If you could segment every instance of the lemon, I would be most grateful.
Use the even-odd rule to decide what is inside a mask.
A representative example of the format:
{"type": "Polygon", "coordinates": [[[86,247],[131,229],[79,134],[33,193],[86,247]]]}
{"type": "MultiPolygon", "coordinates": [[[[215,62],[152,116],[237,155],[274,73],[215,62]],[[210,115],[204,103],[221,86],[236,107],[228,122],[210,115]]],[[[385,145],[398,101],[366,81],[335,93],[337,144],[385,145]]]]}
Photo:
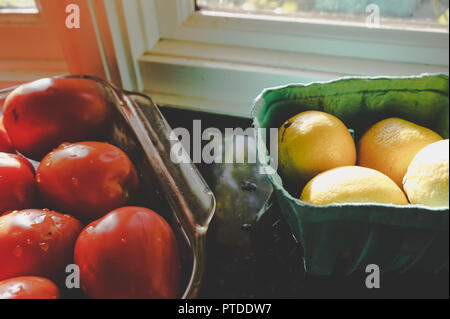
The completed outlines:
{"type": "Polygon", "coordinates": [[[434,207],[449,206],[449,139],[439,141],[427,146],[417,153],[409,166],[403,181],[403,187],[409,199],[412,204],[420,204],[434,207]]]}
{"type": "Polygon", "coordinates": [[[289,182],[298,185],[302,185],[316,175],[324,171],[337,167],[350,165],[354,165],[356,161],[356,148],[352,137],[344,123],[336,117],[330,114],[318,111],[306,111],[295,116],[286,121],[279,130],[278,142],[279,152],[279,163],[280,171],[284,178],[289,182]]]}
{"type": "Polygon", "coordinates": [[[356,166],[346,166],[337,168],[321,173],[308,182],[304,188],[300,197],[301,200],[314,205],[320,206],[335,203],[379,203],[401,205],[407,205],[408,201],[402,190],[387,176],[382,173],[372,169],[356,166]]]}
{"type": "Polygon", "coordinates": [[[379,171],[390,177],[400,187],[402,187],[402,181],[410,163],[416,154],[424,147],[437,141],[442,140],[441,136],[429,129],[399,118],[390,118],[379,122],[374,125],[364,134],[359,143],[358,158],[358,165],[374,169],[379,171]]]}

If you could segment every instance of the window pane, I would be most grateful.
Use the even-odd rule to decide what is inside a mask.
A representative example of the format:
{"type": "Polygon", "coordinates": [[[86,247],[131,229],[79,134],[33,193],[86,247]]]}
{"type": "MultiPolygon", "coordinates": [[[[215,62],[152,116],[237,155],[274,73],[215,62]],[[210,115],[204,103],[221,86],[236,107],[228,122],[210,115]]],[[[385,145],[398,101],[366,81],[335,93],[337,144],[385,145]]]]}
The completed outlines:
{"type": "Polygon", "coordinates": [[[38,11],[37,7],[36,2],[35,0],[0,0],[0,13],[37,13],[38,11]]]}
{"type": "Polygon", "coordinates": [[[313,19],[359,22],[357,23],[386,26],[428,28],[428,27],[448,29],[449,21],[449,0],[327,0],[197,0],[197,5],[200,9],[254,14],[277,15],[313,19]]]}

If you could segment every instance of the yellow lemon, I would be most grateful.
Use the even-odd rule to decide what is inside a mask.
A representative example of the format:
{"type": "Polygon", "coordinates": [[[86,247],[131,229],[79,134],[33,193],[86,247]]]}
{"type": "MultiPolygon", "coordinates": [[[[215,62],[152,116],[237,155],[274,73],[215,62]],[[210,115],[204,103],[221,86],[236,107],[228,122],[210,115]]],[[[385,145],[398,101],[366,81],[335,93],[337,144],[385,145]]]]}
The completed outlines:
{"type": "Polygon", "coordinates": [[[441,136],[429,129],[399,118],[390,118],[379,122],[374,125],[364,134],[359,143],[358,158],[358,165],[374,169],[379,171],[390,177],[400,187],[402,187],[402,181],[405,174],[410,163],[416,154],[424,147],[437,141],[442,140],[441,136]]]}
{"type": "Polygon", "coordinates": [[[354,165],[356,161],[356,148],[352,137],[344,123],[336,117],[330,114],[318,111],[306,111],[295,116],[286,121],[279,130],[278,142],[279,152],[279,165],[281,173],[288,182],[298,185],[302,185],[316,175],[324,171],[337,167],[350,165],[354,165]]]}
{"type": "Polygon", "coordinates": [[[403,181],[403,187],[409,199],[412,204],[420,204],[434,207],[449,206],[449,139],[439,141],[427,146],[417,153],[409,166],[403,181]]]}
{"type": "Polygon", "coordinates": [[[310,204],[320,206],[335,203],[379,203],[401,205],[407,205],[408,201],[402,190],[388,177],[382,173],[372,169],[356,166],[346,166],[337,168],[321,173],[308,182],[301,195],[300,199],[310,204]]]}

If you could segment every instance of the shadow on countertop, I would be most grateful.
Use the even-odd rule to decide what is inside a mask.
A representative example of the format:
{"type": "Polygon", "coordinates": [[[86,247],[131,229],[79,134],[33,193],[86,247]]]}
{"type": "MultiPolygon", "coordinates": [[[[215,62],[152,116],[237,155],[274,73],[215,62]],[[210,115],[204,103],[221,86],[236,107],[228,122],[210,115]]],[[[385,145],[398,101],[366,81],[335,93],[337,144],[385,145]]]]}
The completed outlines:
{"type": "MultiPolygon", "coordinates": [[[[251,237],[250,244],[245,247],[236,247],[230,237],[230,243],[217,242],[214,237],[214,229],[212,229],[207,249],[207,262],[205,275],[200,298],[247,299],[253,298],[262,299],[333,298],[427,298],[449,298],[449,273],[444,273],[437,275],[420,273],[396,274],[386,274],[381,276],[381,288],[371,290],[365,287],[366,273],[361,273],[346,277],[316,277],[306,276],[303,268],[302,249],[292,236],[286,223],[283,219],[277,204],[273,202],[271,208],[264,214],[260,220],[251,227],[242,229],[251,237]]],[[[221,130],[239,127],[244,128],[251,126],[251,120],[247,119],[167,108],[160,109],[172,127],[183,127],[192,132],[193,120],[201,120],[202,128],[215,127],[221,130]]],[[[206,174],[208,166],[204,164],[198,166],[202,174],[206,174]]]]}

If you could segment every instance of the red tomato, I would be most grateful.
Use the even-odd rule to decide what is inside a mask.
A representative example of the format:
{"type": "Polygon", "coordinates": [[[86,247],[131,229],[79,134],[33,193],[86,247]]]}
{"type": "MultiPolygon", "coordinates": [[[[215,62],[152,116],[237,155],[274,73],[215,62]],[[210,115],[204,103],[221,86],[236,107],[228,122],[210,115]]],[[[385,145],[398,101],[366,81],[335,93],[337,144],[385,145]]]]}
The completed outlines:
{"type": "Polygon", "coordinates": [[[138,189],[138,179],[135,167],[125,153],[115,146],[106,143],[96,142],[84,142],[80,143],[62,145],[44,158],[37,170],[36,179],[41,196],[47,206],[58,211],[64,211],[84,221],[91,221],[103,216],[112,210],[126,205],[132,202],[138,189]]]}
{"type": "Polygon", "coordinates": [[[173,231],[169,225],[160,215],[149,209],[137,207],[125,207],[113,211],[102,218],[89,224],[82,232],[77,240],[74,255],[75,262],[80,268],[81,287],[92,298],[146,299],[151,298],[176,298],[179,292],[180,278],[180,266],[177,243],[173,231]]]}
{"type": "Polygon", "coordinates": [[[0,117],[0,152],[11,153],[15,153],[15,150],[11,143],[11,142],[5,129],[3,123],[3,117],[0,117]]]}
{"type": "Polygon", "coordinates": [[[0,299],[59,299],[60,295],[59,289],[56,284],[46,278],[29,276],[23,277],[18,277],[5,280],[0,282],[0,299]]]}
{"type": "Polygon", "coordinates": [[[4,124],[12,143],[18,151],[32,159],[39,160],[49,152],[64,142],[76,142],[86,140],[101,139],[109,129],[112,116],[112,112],[108,104],[105,94],[100,86],[92,80],[71,78],[59,78],[53,79],[47,78],[22,85],[9,94],[4,104],[4,124]]]}
{"type": "Polygon", "coordinates": [[[22,210],[0,217],[0,280],[20,276],[43,276],[57,279],[62,278],[65,274],[65,267],[73,262],[73,250],[76,239],[83,227],[81,223],[71,216],[43,210],[22,210]]]}
{"type": "Polygon", "coordinates": [[[1,214],[0,213],[0,217],[3,216],[10,214],[11,213],[15,211],[12,210],[10,210],[5,212],[1,214]]]}
{"type": "Polygon", "coordinates": [[[0,214],[10,210],[30,208],[36,207],[38,200],[37,192],[34,174],[34,169],[31,163],[21,156],[4,153],[0,153],[0,214]]]}

